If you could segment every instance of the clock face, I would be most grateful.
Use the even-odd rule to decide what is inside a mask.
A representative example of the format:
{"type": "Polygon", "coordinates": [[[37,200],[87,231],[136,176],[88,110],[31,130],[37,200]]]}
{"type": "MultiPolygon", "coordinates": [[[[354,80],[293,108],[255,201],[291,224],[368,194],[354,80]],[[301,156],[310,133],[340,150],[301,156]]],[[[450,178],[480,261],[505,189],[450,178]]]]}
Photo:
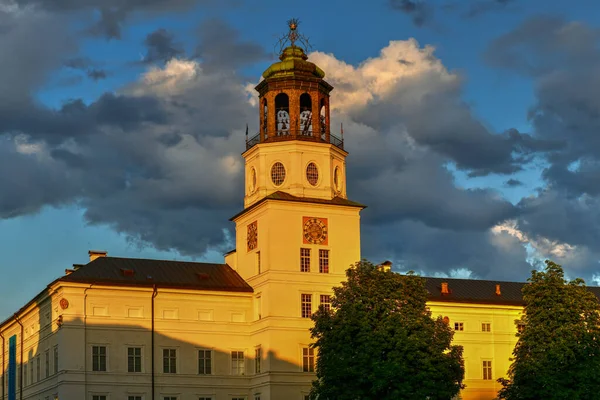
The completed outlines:
{"type": "Polygon", "coordinates": [[[303,219],[303,240],[305,244],[318,244],[327,245],[328,237],[328,232],[327,219],[323,218],[305,217],[303,219]]]}
{"type": "Polygon", "coordinates": [[[258,240],[258,239],[257,221],[255,221],[248,225],[247,230],[247,244],[248,252],[257,248],[258,240]]]}

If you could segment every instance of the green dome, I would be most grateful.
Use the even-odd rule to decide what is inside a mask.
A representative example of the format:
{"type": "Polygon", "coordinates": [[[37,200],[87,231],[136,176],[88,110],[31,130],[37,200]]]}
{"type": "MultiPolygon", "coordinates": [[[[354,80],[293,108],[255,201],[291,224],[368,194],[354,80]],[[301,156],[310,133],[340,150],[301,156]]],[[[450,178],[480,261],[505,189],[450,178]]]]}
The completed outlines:
{"type": "Polygon", "coordinates": [[[318,66],[311,62],[307,61],[308,57],[302,48],[294,46],[291,46],[284,49],[282,53],[279,57],[281,61],[273,64],[262,73],[264,79],[276,77],[293,77],[308,76],[320,78],[324,78],[325,74],[318,66]]]}

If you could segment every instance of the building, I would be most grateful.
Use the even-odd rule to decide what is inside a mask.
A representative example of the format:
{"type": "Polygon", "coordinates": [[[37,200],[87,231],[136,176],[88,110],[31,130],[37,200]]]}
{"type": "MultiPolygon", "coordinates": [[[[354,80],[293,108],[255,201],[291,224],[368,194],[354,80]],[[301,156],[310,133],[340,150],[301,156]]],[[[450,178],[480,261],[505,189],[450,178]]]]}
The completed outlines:
{"type": "MultiPolygon", "coordinates": [[[[244,210],[231,218],[236,227],[236,249],[226,254],[224,264],[215,264],[108,257],[106,252],[90,251],[90,262],[67,270],[15,314],[0,324],[2,386],[1,399],[132,400],[305,400],[314,376],[315,354],[310,347],[310,315],[319,305],[328,306],[332,289],[344,279],[346,269],[360,259],[360,211],[365,207],[346,198],[346,155],[343,138],[331,133],[329,113],[329,93],[333,88],[324,79],[324,72],[308,60],[305,52],[293,44],[282,51],[280,59],[263,73],[264,80],[258,85],[260,133],[246,140],[244,210]]],[[[493,399],[498,388],[497,378],[505,375],[516,339],[515,322],[522,312],[521,283],[428,278],[427,283],[431,298],[429,305],[434,315],[443,315],[456,330],[455,342],[465,347],[467,389],[462,394],[463,399],[493,399]]]]}

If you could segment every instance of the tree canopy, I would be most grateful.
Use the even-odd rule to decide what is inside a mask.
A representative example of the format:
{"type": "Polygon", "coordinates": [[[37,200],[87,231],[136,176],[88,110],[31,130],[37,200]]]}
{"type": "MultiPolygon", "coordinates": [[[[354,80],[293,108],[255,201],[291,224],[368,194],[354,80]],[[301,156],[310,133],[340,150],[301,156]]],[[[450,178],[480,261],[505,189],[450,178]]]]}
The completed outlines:
{"type": "Polygon", "coordinates": [[[567,399],[571,400],[598,399],[600,394],[600,304],[594,294],[587,289],[583,280],[577,279],[570,282],[565,282],[563,269],[552,261],[546,261],[545,271],[534,271],[523,289],[525,305],[522,321],[525,324],[513,353],[514,359],[509,372],[509,379],[499,379],[503,386],[499,394],[499,398],[508,400],[521,399],[567,399]]]}
{"type": "Polygon", "coordinates": [[[316,379],[311,392],[311,399],[328,400],[347,400],[450,399],[461,391],[464,374],[462,347],[451,345],[454,332],[440,317],[434,320],[426,304],[428,296],[424,279],[411,273],[404,275],[384,270],[366,261],[361,261],[347,271],[347,281],[334,289],[334,295],[331,302],[332,310],[319,309],[313,316],[314,326],[311,330],[317,352],[316,379]]]}

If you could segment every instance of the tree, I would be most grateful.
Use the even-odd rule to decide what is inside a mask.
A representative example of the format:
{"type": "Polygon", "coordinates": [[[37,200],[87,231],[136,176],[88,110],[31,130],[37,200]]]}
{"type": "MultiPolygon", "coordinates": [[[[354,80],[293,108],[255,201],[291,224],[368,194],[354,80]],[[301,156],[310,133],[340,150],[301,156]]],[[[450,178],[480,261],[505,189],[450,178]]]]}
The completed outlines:
{"type": "Polygon", "coordinates": [[[498,379],[503,386],[499,393],[499,398],[508,400],[521,399],[567,399],[571,400],[598,399],[600,394],[600,305],[596,296],[587,289],[582,278],[566,283],[561,266],[546,260],[545,272],[532,271],[532,275],[523,289],[523,295],[525,306],[522,322],[524,326],[513,353],[515,359],[509,370],[509,379],[498,379]]]}
{"type": "Polygon", "coordinates": [[[347,400],[450,399],[460,391],[464,374],[462,347],[451,345],[454,332],[440,317],[434,320],[426,305],[428,293],[424,285],[424,279],[411,273],[403,275],[383,270],[365,260],[347,270],[347,281],[334,289],[334,295],[331,301],[332,311],[321,308],[313,315],[314,325],[311,331],[317,353],[316,373],[318,378],[313,383],[310,399],[329,400],[347,400]]]}

